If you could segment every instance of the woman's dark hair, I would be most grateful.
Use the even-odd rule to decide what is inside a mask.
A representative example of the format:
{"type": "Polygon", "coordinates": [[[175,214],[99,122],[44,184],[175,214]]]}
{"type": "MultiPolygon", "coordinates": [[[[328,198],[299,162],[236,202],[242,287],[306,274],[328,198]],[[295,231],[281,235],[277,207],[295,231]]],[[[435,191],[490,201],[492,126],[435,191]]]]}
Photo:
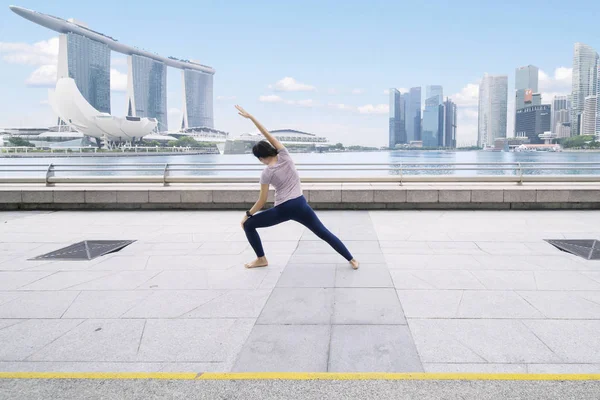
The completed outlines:
{"type": "Polygon", "coordinates": [[[260,141],[253,146],[252,151],[255,157],[260,158],[265,158],[277,156],[277,151],[269,142],[265,141],[260,141]]]}

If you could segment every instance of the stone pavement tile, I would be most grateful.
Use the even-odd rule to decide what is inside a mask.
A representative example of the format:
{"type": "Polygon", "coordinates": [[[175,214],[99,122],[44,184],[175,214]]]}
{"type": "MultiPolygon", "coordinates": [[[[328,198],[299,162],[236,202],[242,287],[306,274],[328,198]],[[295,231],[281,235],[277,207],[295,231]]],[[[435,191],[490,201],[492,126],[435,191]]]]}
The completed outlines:
{"type": "Polygon", "coordinates": [[[192,255],[172,255],[168,256],[164,255],[154,255],[149,257],[146,267],[147,270],[198,270],[209,269],[211,265],[202,262],[202,257],[199,255],[190,256],[192,255]]]}
{"type": "Polygon", "coordinates": [[[433,285],[418,277],[408,270],[402,270],[394,269],[389,271],[396,289],[435,289],[433,285]]]}
{"type": "Polygon", "coordinates": [[[212,270],[207,271],[208,288],[213,289],[224,290],[237,289],[257,289],[261,284],[269,272],[265,268],[252,269],[240,268],[238,269],[232,269],[224,271],[212,270]]]}
{"type": "Polygon", "coordinates": [[[21,361],[71,330],[83,322],[80,320],[34,319],[13,325],[1,330],[0,333],[0,360],[7,361],[21,361]]]}
{"type": "Polygon", "coordinates": [[[242,372],[326,372],[329,353],[330,335],[330,325],[305,325],[301,326],[267,325],[256,325],[253,329],[236,362],[233,371],[242,372]]]}
{"type": "Polygon", "coordinates": [[[544,241],[540,241],[535,243],[524,243],[530,250],[529,255],[548,255],[552,256],[555,255],[560,254],[561,250],[558,249],[552,245],[544,241]]]}
{"type": "Polygon", "coordinates": [[[334,310],[332,320],[332,324],[376,324],[381,325],[406,324],[406,320],[399,300],[396,291],[392,288],[336,288],[334,292],[335,294],[334,310]]]}
{"type": "Polygon", "coordinates": [[[470,267],[470,270],[495,271],[493,270],[502,271],[532,271],[545,269],[541,266],[527,261],[524,256],[487,255],[481,256],[472,256],[480,263],[480,267],[476,269],[470,267]]]}
{"type": "Polygon", "coordinates": [[[438,319],[434,320],[414,319],[409,319],[409,325],[420,356],[423,363],[479,363],[483,362],[492,363],[549,363],[564,362],[564,360],[552,351],[520,320],[496,320],[482,319],[478,320],[462,319],[438,319]]]}
{"type": "Polygon", "coordinates": [[[125,362],[65,362],[43,361],[24,361],[20,362],[0,362],[0,371],[7,372],[161,372],[167,364],[161,363],[125,362]]]}
{"type": "MultiPolygon", "coordinates": [[[[332,250],[332,252],[328,254],[313,254],[309,255],[297,254],[293,255],[289,261],[292,264],[304,264],[308,265],[315,264],[337,264],[346,261],[343,257],[332,250]]],[[[386,263],[385,259],[383,254],[352,254],[358,260],[369,260],[369,263],[380,264],[386,263]]]]}
{"type": "Polygon", "coordinates": [[[550,256],[546,255],[537,256],[531,255],[520,257],[524,262],[541,267],[540,270],[579,270],[594,269],[597,267],[594,263],[572,255],[566,255],[566,253],[561,253],[565,255],[550,256]]]}
{"type": "Polygon", "coordinates": [[[558,356],[563,363],[600,363],[600,337],[597,332],[600,332],[600,320],[530,320],[523,323],[558,356]]]}
{"type": "Polygon", "coordinates": [[[27,358],[28,361],[77,361],[81,362],[90,361],[111,362],[136,361],[136,356],[145,324],[144,320],[129,320],[96,319],[87,320],[34,354],[27,358]]]}
{"type": "Polygon", "coordinates": [[[519,291],[518,294],[547,317],[553,319],[600,319],[600,291],[596,292],[574,291],[519,291]]]}
{"type": "Polygon", "coordinates": [[[0,319],[0,330],[23,322],[28,321],[25,319],[0,319]]]}
{"type": "Polygon", "coordinates": [[[374,268],[361,265],[358,270],[353,270],[349,264],[337,265],[335,280],[335,287],[380,288],[389,287],[393,287],[392,279],[390,275],[390,271],[386,268],[374,268]]]}
{"type": "Polygon", "coordinates": [[[305,267],[287,268],[284,270],[275,287],[282,288],[288,287],[291,288],[301,288],[299,287],[315,288],[334,287],[336,278],[336,269],[335,265],[318,265],[305,267]]]}
{"type": "Polygon", "coordinates": [[[254,324],[254,319],[192,319],[170,320],[147,320],[137,359],[139,361],[159,361],[198,362],[231,361],[239,352],[249,336],[254,324]]]}
{"type": "Polygon", "coordinates": [[[330,288],[275,288],[265,306],[256,324],[265,324],[269,325],[282,324],[330,324],[331,318],[333,313],[334,293],[334,289],[330,288]]]}
{"type": "MultiPolygon", "coordinates": [[[[0,271],[24,271],[34,267],[39,266],[50,263],[50,261],[35,261],[27,260],[22,258],[6,257],[4,262],[0,263],[0,271]]],[[[3,259],[0,257],[0,261],[3,259]]]]}
{"type": "Polygon", "coordinates": [[[523,243],[511,242],[476,242],[477,245],[483,252],[494,255],[530,255],[534,252],[527,245],[523,243]]]}
{"type": "Polygon", "coordinates": [[[522,374],[528,372],[528,366],[525,364],[515,364],[511,363],[503,364],[481,363],[427,363],[423,365],[425,372],[430,373],[513,373],[522,374]]]}
{"type": "MultiPolygon", "coordinates": [[[[221,242],[232,241],[231,239],[234,234],[225,232],[201,232],[202,228],[195,228],[198,232],[192,232],[193,242],[203,243],[208,242],[221,242]]],[[[179,231],[180,227],[173,227],[172,226],[173,230],[179,231]]],[[[246,240],[245,235],[244,238],[246,240]]]]}
{"type": "Polygon", "coordinates": [[[466,255],[430,255],[386,255],[387,264],[390,269],[434,269],[438,270],[447,269],[451,270],[462,269],[481,269],[481,263],[474,258],[478,256],[466,255]]]}
{"type": "Polygon", "coordinates": [[[185,373],[193,372],[197,373],[212,372],[231,372],[232,362],[209,362],[203,363],[199,362],[193,363],[171,362],[169,363],[163,363],[160,372],[185,373]]]}
{"type": "Polygon", "coordinates": [[[398,290],[397,293],[404,312],[407,318],[455,318],[464,292],[460,290],[398,290]]]}
{"type": "Polygon", "coordinates": [[[82,318],[87,319],[118,318],[128,310],[148,297],[151,293],[140,291],[89,291],[85,292],[81,292],[61,318],[82,318]]]}
{"type": "Polygon", "coordinates": [[[20,271],[12,271],[10,272],[0,272],[0,290],[15,290],[27,285],[31,283],[42,279],[52,274],[51,272],[42,272],[20,271]]]}
{"type": "MultiPolygon", "coordinates": [[[[298,243],[296,253],[299,254],[328,254],[333,251],[332,247],[327,243],[323,241],[302,241],[298,243]]],[[[369,240],[367,241],[345,241],[344,244],[352,253],[371,254],[377,254],[381,253],[381,249],[377,240],[369,240]]]]}
{"type": "Polygon", "coordinates": [[[193,251],[193,255],[217,255],[238,254],[242,253],[250,245],[246,242],[240,242],[206,242],[197,249],[193,251]]]}
{"type": "Polygon", "coordinates": [[[486,253],[478,247],[475,243],[471,242],[454,242],[450,241],[446,242],[440,241],[437,242],[431,241],[427,243],[430,249],[436,254],[449,255],[453,254],[460,255],[483,255],[486,253]]]}
{"type": "Polygon", "coordinates": [[[408,241],[453,241],[447,233],[443,232],[439,232],[433,229],[422,232],[414,232],[409,236],[408,241]]]}
{"type": "Polygon", "coordinates": [[[37,292],[23,292],[19,294],[18,298],[0,306],[0,318],[60,318],[69,307],[80,292],[76,291],[41,291],[37,292]]]}
{"type": "Polygon", "coordinates": [[[182,318],[258,318],[271,293],[269,289],[261,290],[231,290],[199,306],[185,314],[182,318]]]}
{"type": "Polygon", "coordinates": [[[17,298],[22,294],[22,292],[14,291],[0,291],[0,305],[4,304],[17,298]]]}
{"type": "MultiPolygon", "coordinates": [[[[263,247],[265,254],[269,255],[280,254],[292,255],[296,250],[298,246],[298,241],[271,241],[267,242],[263,241],[263,247]]],[[[245,249],[248,250],[248,248],[245,249]]]]}
{"type": "Polygon", "coordinates": [[[59,290],[70,289],[82,283],[89,282],[93,280],[113,274],[115,272],[103,271],[63,271],[57,272],[44,278],[20,288],[22,290],[59,290]]]}
{"type": "Polygon", "coordinates": [[[121,271],[142,270],[146,269],[146,266],[148,262],[149,256],[127,256],[117,255],[105,259],[102,261],[90,267],[88,270],[100,270],[121,271]]]}
{"type": "Polygon", "coordinates": [[[545,316],[520,296],[512,291],[464,291],[458,310],[457,318],[498,318],[515,319],[522,318],[544,318],[545,316]]]}
{"type": "Polygon", "coordinates": [[[133,290],[151,279],[159,273],[159,271],[132,271],[114,272],[110,275],[106,276],[68,288],[71,290],[133,290]]]}
{"type": "Polygon", "coordinates": [[[536,271],[535,276],[537,284],[537,288],[540,290],[600,290],[600,283],[578,272],[572,271],[536,271]]]}
{"type": "Polygon", "coordinates": [[[484,289],[483,285],[468,271],[463,271],[457,270],[453,271],[445,270],[409,270],[410,273],[420,280],[425,282],[437,289],[484,289]]]}
{"type": "Polygon", "coordinates": [[[332,325],[330,352],[328,371],[333,372],[421,372],[423,369],[408,327],[404,326],[376,325],[332,325]]]}
{"type": "Polygon", "coordinates": [[[208,282],[207,271],[201,270],[197,271],[183,270],[181,271],[163,271],[148,281],[138,287],[138,289],[157,289],[164,290],[187,289],[191,290],[196,289],[208,289],[208,282]]]}
{"type": "Polygon", "coordinates": [[[534,374],[596,374],[600,373],[600,363],[593,364],[528,364],[528,372],[534,374]]]}
{"type": "MultiPolygon", "coordinates": [[[[595,281],[600,283],[600,271],[594,271],[592,272],[581,272],[583,275],[594,280],[595,281]]],[[[600,266],[597,266],[597,268],[600,268],[600,266]]]]}
{"type": "Polygon", "coordinates": [[[479,271],[471,271],[472,274],[483,284],[486,289],[493,290],[536,290],[535,274],[531,271],[515,271],[493,270],[481,270],[479,271]]]}
{"type": "Polygon", "coordinates": [[[224,294],[222,291],[208,290],[159,290],[151,292],[141,291],[139,292],[147,294],[143,301],[138,302],[122,312],[120,316],[123,318],[176,318],[180,317],[202,305],[207,303],[215,299],[224,294]]]}
{"type": "Polygon", "coordinates": [[[277,283],[280,278],[282,271],[280,270],[271,270],[270,267],[267,271],[267,274],[259,286],[258,289],[274,289],[277,283]]]}

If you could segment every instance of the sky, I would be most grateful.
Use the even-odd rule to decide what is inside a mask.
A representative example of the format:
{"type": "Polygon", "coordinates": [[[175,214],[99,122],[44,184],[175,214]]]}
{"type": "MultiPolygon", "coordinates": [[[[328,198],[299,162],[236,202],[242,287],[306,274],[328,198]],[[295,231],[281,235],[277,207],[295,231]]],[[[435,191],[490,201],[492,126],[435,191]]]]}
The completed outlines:
{"type": "MultiPolygon", "coordinates": [[[[414,2],[383,0],[339,0],[269,1],[139,0],[94,2],[65,0],[27,0],[0,1],[0,127],[50,126],[56,119],[47,103],[48,91],[55,83],[58,34],[22,18],[7,8],[12,4],[64,18],[74,18],[122,42],[163,55],[195,60],[214,68],[215,128],[237,134],[255,131],[251,125],[236,114],[233,106],[240,103],[269,129],[295,129],[326,136],[335,143],[381,146],[388,143],[388,88],[401,88],[431,85],[443,85],[445,97],[450,97],[458,106],[457,143],[464,146],[476,142],[478,84],[485,73],[509,76],[509,108],[508,131],[513,132],[514,72],[516,67],[531,64],[540,67],[540,89],[544,103],[550,103],[554,95],[570,93],[574,42],[582,42],[600,50],[598,23],[600,4],[597,0],[493,1],[469,0],[414,2]]],[[[113,52],[111,62],[111,114],[119,116],[126,115],[126,57],[113,52]]],[[[170,68],[167,77],[169,129],[175,129],[180,125],[182,104],[181,71],[170,68]]]]}

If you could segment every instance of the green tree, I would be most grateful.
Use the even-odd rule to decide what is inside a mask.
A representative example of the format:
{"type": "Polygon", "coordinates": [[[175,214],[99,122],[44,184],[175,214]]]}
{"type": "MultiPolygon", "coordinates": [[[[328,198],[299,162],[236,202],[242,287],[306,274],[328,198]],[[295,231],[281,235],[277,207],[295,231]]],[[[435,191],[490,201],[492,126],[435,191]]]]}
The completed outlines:
{"type": "Polygon", "coordinates": [[[175,141],[170,141],[167,146],[174,147],[203,147],[202,145],[193,138],[188,136],[184,136],[175,141]]]}
{"type": "Polygon", "coordinates": [[[9,139],[9,143],[14,147],[34,147],[36,146],[32,143],[22,138],[18,137],[10,137],[9,139]]]}

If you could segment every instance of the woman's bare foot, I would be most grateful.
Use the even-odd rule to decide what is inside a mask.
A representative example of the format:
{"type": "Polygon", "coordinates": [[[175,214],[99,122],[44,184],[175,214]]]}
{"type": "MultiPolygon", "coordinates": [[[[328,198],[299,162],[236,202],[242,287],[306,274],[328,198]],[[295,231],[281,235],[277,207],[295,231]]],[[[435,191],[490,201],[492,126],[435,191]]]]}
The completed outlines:
{"type": "Polygon", "coordinates": [[[266,258],[267,257],[259,257],[254,261],[250,263],[245,264],[245,267],[250,269],[251,268],[255,268],[264,267],[268,266],[268,262],[266,258]]]}
{"type": "Polygon", "coordinates": [[[359,268],[359,263],[356,259],[352,259],[351,261],[350,259],[350,263],[353,269],[356,270],[359,268]]]}

